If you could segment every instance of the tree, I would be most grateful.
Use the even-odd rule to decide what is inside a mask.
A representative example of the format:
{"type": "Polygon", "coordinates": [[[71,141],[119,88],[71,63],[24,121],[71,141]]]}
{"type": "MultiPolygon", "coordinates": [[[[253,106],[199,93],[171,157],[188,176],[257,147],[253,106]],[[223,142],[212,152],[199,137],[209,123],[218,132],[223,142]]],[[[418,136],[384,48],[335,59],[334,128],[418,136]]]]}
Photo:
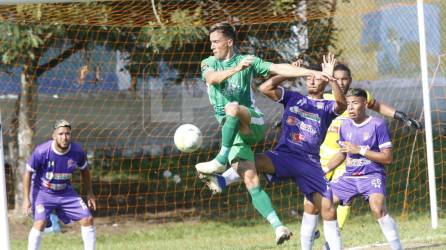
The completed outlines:
{"type": "MultiPolygon", "coordinates": [[[[147,27],[142,27],[89,26],[90,18],[96,20],[99,16],[105,23],[112,13],[110,3],[95,2],[84,4],[76,3],[70,5],[69,11],[73,15],[82,16],[83,8],[88,7],[97,10],[96,16],[85,16],[83,21],[86,25],[63,25],[55,21],[43,24],[42,13],[48,10],[48,5],[43,4],[27,5],[15,4],[17,19],[31,17],[37,24],[23,24],[12,22],[3,22],[0,26],[0,31],[3,35],[0,39],[0,47],[1,65],[3,69],[20,67],[21,90],[17,104],[18,115],[16,124],[17,130],[18,159],[15,168],[15,212],[20,211],[22,201],[23,185],[21,180],[26,167],[27,160],[32,153],[37,99],[38,95],[37,90],[39,77],[79,51],[87,49],[91,46],[104,46],[110,49],[126,51],[130,54],[133,62],[150,62],[154,54],[160,50],[167,49],[172,46],[172,42],[177,40],[186,42],[203,37],[207,30],[200,25],[200,9],[191,14],[188,10],[177,10],[165,16],[166,23],[153,27],[155,23],[149,23],[147,27]],[[51,47],[60,49],[60,53],[48,59],[46,54],[51,47]]],[[[142,70],[133,68],[132,64],[130,70],[134,75],[142,70]]]]}

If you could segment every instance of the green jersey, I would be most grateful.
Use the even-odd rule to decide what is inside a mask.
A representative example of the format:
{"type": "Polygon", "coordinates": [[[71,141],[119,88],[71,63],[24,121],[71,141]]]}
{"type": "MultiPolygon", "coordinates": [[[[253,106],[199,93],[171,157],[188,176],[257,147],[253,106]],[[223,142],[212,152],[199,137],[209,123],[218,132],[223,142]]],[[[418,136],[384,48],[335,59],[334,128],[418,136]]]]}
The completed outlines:
{"type": "MultiPolygon", "coordinates": [[[[246,107],[251,108],[261,113],[259,109],[255,105],[255,96],[251,84],[253,78],[259,76],[268,76],[271,65],[271,62],[266,62],[255,56],[251,66],[237,73],[226,79],[219,84],[208,85],[208,93],[210,101],[214,108],[216,117],[220,121],[225,115],[224,108],[228,103],[235,102],[246,107]]],[[[214,71],[221,71],[233,68],[239,64],[247,55],[241,55],[235,54],[231,59],[225,60],[219,60],[213,56],[208,57],[201,62],[202,79],[205,80],[204,76],[207,72],[214,71]]]]}

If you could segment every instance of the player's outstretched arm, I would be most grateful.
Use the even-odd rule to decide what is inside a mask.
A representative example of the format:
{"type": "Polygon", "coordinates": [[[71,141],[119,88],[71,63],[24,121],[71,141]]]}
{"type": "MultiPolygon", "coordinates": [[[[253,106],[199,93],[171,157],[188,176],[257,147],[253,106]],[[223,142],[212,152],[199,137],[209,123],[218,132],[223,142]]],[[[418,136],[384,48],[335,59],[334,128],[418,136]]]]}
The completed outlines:
{"type": "Polygon", "coordinates": [[[266,96],[274,101],[278,101],[282,96],[282,89],[277,87],[288,78],[283,76],[275,76],[270,78],[266,81],[260,85],[259,90],[266,96]]]}
{"type": "Polygon", "coordinates": [[[31,178],[32,174],[30,171],[26,170],[23,176],[23,198],[22,211],[25,216],[28,216],[31,212],[30,192],[31,178]]]}
{"type": "Polygon", "coordinates": [[[373,104],[374,105],[369,108],[379,113],[382,115],[391,118],[393,118],[402,122],[409,127],[411,127],[415,129],[421,129],[422,127],[422,123],[406,115],[404,112],[396,110],[388,105],[383,103],[381,103],[375,100],[373,104]]]}
{"type": "Polygon", "coordinates": [[[204,76],[205,79],[207,84],[211,85],[215,84],[219,84],[224,81],[224,80],[241,71],[251,66],[255,58],[254,56],[246,56],[237,66],[226,70],[220,71],[216,71],[212,70],[205,73],[204,76]]]}
{"type": "Polygon", "coordinates": [[[270,68],[270,72],[271,74],[280,75],[286,77],[299,77],[310,76],[314,75],[316,79],[321,79],[326,80],[333,79],[332,75],[330,75],[324,72],[312,70],[301,67],[297,67],[290,64],[272,64],[270,68]]]}
{"type": "Polygon", "coordinates": [[[81,170],[82,181],[85,189],[87,190],[87,203],[90,209],[95,210],[96,210],[96,201],[92,188],[91,179],[91,175],[89,169],[87,168],[88,169],[81,170]]]}

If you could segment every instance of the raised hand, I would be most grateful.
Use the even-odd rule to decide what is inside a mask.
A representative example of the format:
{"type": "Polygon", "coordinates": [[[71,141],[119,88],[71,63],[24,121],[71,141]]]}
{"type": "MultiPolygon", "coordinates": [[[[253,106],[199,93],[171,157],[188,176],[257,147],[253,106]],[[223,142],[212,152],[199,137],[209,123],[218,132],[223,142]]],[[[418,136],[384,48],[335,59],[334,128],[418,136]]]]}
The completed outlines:
{"type": "Polygon", "coordinates": [[[325,72],[331,76],[333,76],[335,64],[336,64],[336,60],[334,54],[332,53],[328,53],[328,54],[323,56],[323,61],[322,66],[323,72],[325,72]]]}

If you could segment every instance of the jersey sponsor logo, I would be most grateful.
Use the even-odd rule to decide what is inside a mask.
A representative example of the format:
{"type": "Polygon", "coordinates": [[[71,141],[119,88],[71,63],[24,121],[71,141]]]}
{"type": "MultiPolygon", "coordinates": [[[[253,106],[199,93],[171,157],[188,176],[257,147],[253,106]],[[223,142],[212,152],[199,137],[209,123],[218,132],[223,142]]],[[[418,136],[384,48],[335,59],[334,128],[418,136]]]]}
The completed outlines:
{"type": "Polygon", "coordinates": [[[72,160],[73,159],[68,159],[67,164],[67,168],[76,168],[77,166],[77,165],[76,161],[72,160]]]}
{"type": "Polygon", "coordinates": [[[318,114],[311,113],[301,109],[297,106],[293,106],[289,108],[290,112],[297,114],[303,117],[303,118],[318,122],[318,123],[320,122],[320,118],[318,114]]]}
{"type": "Polygon", "coordinates": [[[382,184],[381,179],[377,178],[375,178],[371,180],[371,185],[376,188],[380,188],[382,184]]]}
{"type": "Polygon", "coordinates": [[[314,127],[308,124],[303,123],[305,122],[301,122],[299,127],[300,129],[309,133],[313,135],[314,135],[318,132],[313,128],[314,127]]]}
{"type": "Polygon", "coordinates": [[[355,159],[351,158],[347,158],[346,163],[347,166],[355,167],[359,167],[371,164],[372,162],[371,160],[364,158],[355,159]]]}
{"type": "Polygon", "coordinates": [[[44,206],[41,204],[37,205],[36,206],[36,212],[39,213],[39,214],[44,212],[45,210],[44,206]]]}
{"type": "Polygon", "coordinates": [[[293,133],[293,132],[290,134],[290,138],[293,143],[299,143],[299,142],[304,140],[305,139],[304,136],[298,133],[293,133]]]}
{"type": "Polygon", "coordinates": [[[288,116],[286,121],[288,125],[293,126],[297,125],[298,121],[298,120],[297,118],[292,116],[288,116]]]}

